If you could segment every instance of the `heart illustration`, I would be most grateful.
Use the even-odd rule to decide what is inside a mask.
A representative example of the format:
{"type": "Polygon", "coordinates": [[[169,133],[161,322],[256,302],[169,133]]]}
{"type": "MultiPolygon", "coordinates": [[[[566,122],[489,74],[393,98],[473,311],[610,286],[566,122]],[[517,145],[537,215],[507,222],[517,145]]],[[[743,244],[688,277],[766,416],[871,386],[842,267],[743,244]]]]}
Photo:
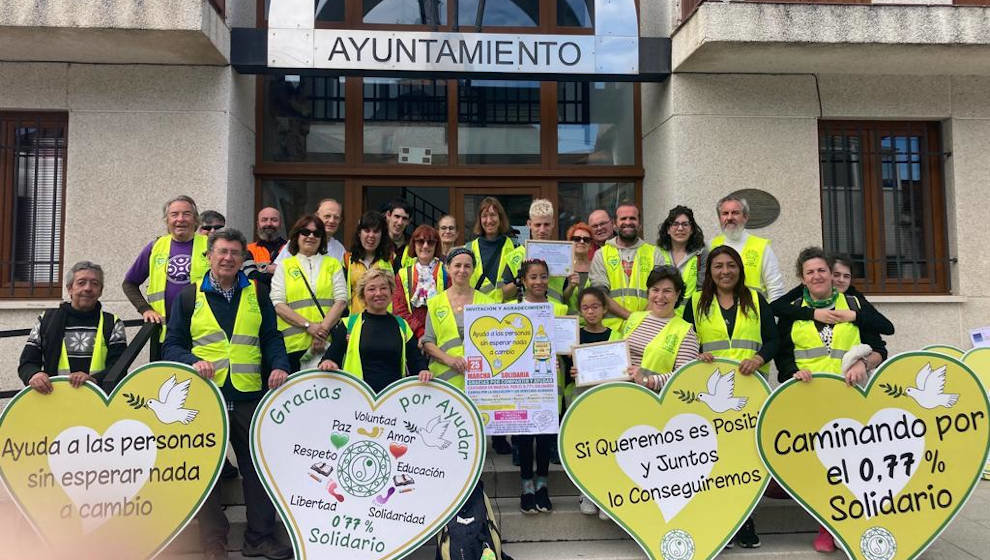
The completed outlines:
{"type": "Polygon", "coordinates": [[[809,384],[791,380],[777,389],[764,405],[758,425],[758,444],[762,459],[781,485],[832,533],[851,558],[858,560],[903,560],[917,558],[957,514],[974,489],[985,464],[990,443],[990,402],[975,373],[959,360],[937,352],[923,351],[903,353],[887,360],[871,378],[865,389],[847,386],[843,378],[830,374],[815,374],[809,384]]]}
{"type": "Polygon", "coordinates": [[[771,391],[760,375],[744,376],[736,372],[739,363],[718,358],[714,363],[691,362],[677,371],[659,395],[638,385],[621,381],[599,385],[580,395],[568,409],[561,426],[558,443],[565,471],[579,488],[614,519],[637,541],[649,558],[670,560],[709,559],[719,554],[759,501],[770,478],[759,459],[754,441],[758,410],[771,391]]]}
{"type": "MultiPolygon", "coordinates": [[[[975,373],[982,383],[984,387],[990,391],[990,347],[977,347],[966,351],[961,360],[965,364],[975,373]]],[[[986,480],[990,479],[990,457],[988,457],[988,461],[984,469],[984,474],[983,478],[986,480]]]]}
{"type": "Polygon", "coordinates": [[[288,529],[297,559],[344,558],[351,560],[400,559],[427,541],[458,512],[480,478],[485,450],[483,426],[477,408],[461,391],[442,381],[423,383],[412,377],[395,382],[376,396],[367,384],[344,373],[309,370],[292,375],[284,385],[266,394],[257,408],[252,424],[251,445],[258,473],[288,529]],[[339,449],[325,442],[332,441],[331,433],[349,436],[347,442],[339,449]],[[365,435],[380,428],[377,439],[365,435]]]}
{"type": "Polygon", "coordinates": [[[330,441],[335,448],[339,449],[346,445],[349,441],[349,437],[347,434],[334,432],[330,437],[330,441]]]}
{"type": "Polygon", "coordinates": [[[492,317],[487,316],[479,318],[471,324],[469,336],[489,366],[493,377],[502,373],[524,354],[532,341],[534,335],[532,323],[528,317],[519,313],[509,313],[500,321],[492,317]]]}
{"type": "Polygon", "coordinates": [[[109,396],[91,383],[72,389],[67,377],[52,377],[53,393],[44,395],[27,388],[16,395],[0,416],[0,476],[20,509],[52,549],[54,557],[70,557],[82,549],[95,556],[111,558],[152,558],[168,545],[195,515],[219,476],[227,443],[227,417],[223,398],[215,384],[203,379],[188,365],[156,361],[129,373],[109,396]]]}

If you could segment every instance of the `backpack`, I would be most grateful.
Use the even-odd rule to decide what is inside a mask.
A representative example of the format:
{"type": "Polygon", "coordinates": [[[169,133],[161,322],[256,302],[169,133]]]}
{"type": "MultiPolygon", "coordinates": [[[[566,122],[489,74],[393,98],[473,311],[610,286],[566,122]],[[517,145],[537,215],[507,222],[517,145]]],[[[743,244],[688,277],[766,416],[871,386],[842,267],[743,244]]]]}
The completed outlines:
{"type": "Polygon", "coordinates": [[[437,534],[437,545],[436,560],[511,560],[513,559],[502,551],[502,538],[493,511],[490,500],[484,492],[483,484],[480,480],[477,485],[455,517],[437,534]]]}

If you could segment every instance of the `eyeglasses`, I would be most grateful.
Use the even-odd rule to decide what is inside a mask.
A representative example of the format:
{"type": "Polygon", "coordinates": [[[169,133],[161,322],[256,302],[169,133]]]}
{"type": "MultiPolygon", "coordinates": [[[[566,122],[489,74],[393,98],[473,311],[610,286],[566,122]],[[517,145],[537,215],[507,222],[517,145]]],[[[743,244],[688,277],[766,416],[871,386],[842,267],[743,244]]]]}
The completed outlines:
{"type": "Polygon", "coordinates": [[[592,237],[584,236],[579,236],[575,235],[570,237],[570,241],[578,243],[582,243],[587,244],[592,241],[592,237]]]}
{"type": "Polygon", "coordinates": [[[299,231],[298,235],[306,237],[319,237],[319,231],[307,228],[299,231]]]}
{"type": "Polygon", "coordinates": [[[219,230],[225,227],[225,224],[213,224],[211,225],[202,225],[201,224],[200,229],[207,231],[219,230]]]}
{"type": "Polygon", "coordinates": [[[670,224],[670,227],[676,229],[687,229],[691,227],[691,223],[689,222],[674,222],[670,224]]]}
{"type": "Polygon", "coordinates": [[[454,231],[456,230],[456,226],[442,226],[438,227],[439,231],[454,231]]]}

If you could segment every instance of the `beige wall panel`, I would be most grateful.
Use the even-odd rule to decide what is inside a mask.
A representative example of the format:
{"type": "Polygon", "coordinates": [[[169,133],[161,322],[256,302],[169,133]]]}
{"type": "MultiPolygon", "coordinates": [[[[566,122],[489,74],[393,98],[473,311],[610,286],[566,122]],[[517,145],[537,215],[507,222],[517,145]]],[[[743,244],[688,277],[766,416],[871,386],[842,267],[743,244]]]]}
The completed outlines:
{"type": "Polygon", "coordinates": [[[951,80],[943,76],[838,75],[820,75],[819,80],[824,118],[841,118],[886,119],[930,119],[947,117],[951,112],[951,80]]]}
{"type": "Polygon", "coordinates": [[[970,346],[961,335],[960,316],[968,313],[973,302],[968,301],[964,304],[948,303],[917,303],[913,302],[897,303],[879,303],[875,304],[879,311],[894,323],[896,331],[894,336],[885,338],[890,354],[918,350],[927,345],[943,343],[957,345],[965,349],[970,346]]]}
{"type": "Polygon", "coordinates": [[[799,117],[817,117],[819,113],[814,77],[806,75],[797,76],[689,74],[676,74],[669,79],[672,110],[677,114],[744,116],[799,117]]]}
{"type": "Polygon", "coordinates": [[[951,93],[952,117],[957,118],[990,118],[990,77],[980,76],[952,76],[951,81],[951,93]]]}
{"type": "Polygon", "coordinates": [[[59,63],[30,63],[0,62],[0,109],[9,110],[43,108],[53,110],[65,110],[68,106],[68,65],[59,63]]]}
{"type": "Polygon", "coordinates": [[[142,247],[164,231],[161,206],[166,199],[179,194],[188,194],[196,200],[200,209],[225,208],[226,194],[226,116],[218,112],[176,113],[111,113],[86,112],[70,114],[70,124],[65,225],[66,237],[64,254],[67,264],[84,258],[102,263],[107,273],[105,296],[111,300],[124,300],[119,285],[127,269],[142,247]],[[95,233],[102,236],[96,243],[91,236],[95,233]]]}
{"type": "Polygon", "coordinates": [[[86,111],[99,110],[119,112],[124,111],[225,111],[229,105],[231,69],[211,66],[133,66],[74,64],[69,66],[69,105],[73,111],[86,111]]]}
{"type": "Polygon", "coordinates": [[[950,222],[954,224],[956,247],[949,252],[960,260],[954,269],[960,294],[970,297],[990,295],[990,253],[987,249],[985,236],[978,230],[985,226],[986,188],[990,172],[990,160],[987,156],[990,151],[990,120],[952,119],[951,124],[952,138],[951,177],[953,206],[949,206],[950,222]]]}

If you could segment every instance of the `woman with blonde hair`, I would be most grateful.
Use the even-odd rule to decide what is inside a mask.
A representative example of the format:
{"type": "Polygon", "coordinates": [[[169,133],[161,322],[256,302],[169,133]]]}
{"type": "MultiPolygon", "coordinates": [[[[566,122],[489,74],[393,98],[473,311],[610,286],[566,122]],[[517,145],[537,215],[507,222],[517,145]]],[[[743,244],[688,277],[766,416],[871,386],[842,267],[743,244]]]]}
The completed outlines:
{"type": "Polygon", "coordinates": [[[364,381],[377,393],[393,382],[407,375],[418,375],[420,381],[426,382],[433,378],[427,363],[418,347],[418,342],[407,322],[387,311],[392,299],[394,277],[389,269],[371,268],[363,274],[356,287],[356,294],[363,304],[363,311],[349,316],[346,321],[346,328],[340,326],[333,332],[331,345],[324,354],[320,369],[331,371],[340,369],[364,381]]]}

